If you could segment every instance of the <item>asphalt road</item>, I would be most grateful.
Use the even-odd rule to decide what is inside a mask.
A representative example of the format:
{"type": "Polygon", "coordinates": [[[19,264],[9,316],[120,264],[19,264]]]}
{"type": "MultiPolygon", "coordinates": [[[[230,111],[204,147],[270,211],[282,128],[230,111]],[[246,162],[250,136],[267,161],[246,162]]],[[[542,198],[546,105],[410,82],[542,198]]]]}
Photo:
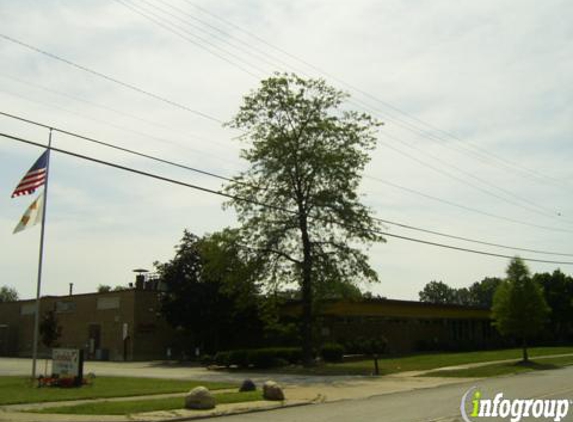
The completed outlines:
{"type": "MultiPolygon", "coordinates": [[[[460,410],[461,399],[467,390],[475,386],[481,391],[483,398],[492,398],[499,392],[504,393],[504,398],[515,399],[567,399],[569,403],[569,412],[561,421],[573,421],[573,366],[564,369],[535,372],[471,382],[373,397],[366,399],[329,403],[258,413],[215,418],[211,421],[240,422],[255,422],[259,421],[286,422],[418,422],[426,421],[453,422],[463,421],[460,410]]],[[[510,421],[510,417],[506,418],[484,418],[472,417],[471,421],[510,421]]],[[[522,418],[521,421],[551,421],[555,418],[538,418],[522,418]]]]}

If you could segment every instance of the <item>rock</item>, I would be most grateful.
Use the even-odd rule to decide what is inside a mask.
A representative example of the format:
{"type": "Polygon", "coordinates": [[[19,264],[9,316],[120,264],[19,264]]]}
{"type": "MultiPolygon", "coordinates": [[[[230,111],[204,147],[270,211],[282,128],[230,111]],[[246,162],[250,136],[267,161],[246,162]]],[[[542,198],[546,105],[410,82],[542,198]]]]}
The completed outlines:
{"type": "Polygon", "coordinates": [[[185,397],[185,408],[190,409],[212,409],[215,407],[216,403],[215,399],[208,389],[202,386],[200,386],[191,390],[185,397]]]}
{"type": "Polygon", "coordinates": [[[276,382],[272,381],[268,381],[263,384],[263,398],[267,400],[283,401],[285,399],[284,394],[282,389],[276,382]]]}
{"type": "Polygon", "coordinates": [[[243,381],[239,390],[239,392],[245,392],[256,391],[256,387],[255,383],[251,380],[249,379],[247,379],[243,381]]]}

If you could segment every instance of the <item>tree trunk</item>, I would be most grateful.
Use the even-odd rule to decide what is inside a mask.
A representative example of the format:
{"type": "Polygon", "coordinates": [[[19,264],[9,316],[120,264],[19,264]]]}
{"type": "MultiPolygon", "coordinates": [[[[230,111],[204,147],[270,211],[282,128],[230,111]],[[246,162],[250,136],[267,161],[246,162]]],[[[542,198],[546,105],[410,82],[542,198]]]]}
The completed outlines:
{"type": "Polygon", "coordinates": [[[301,289],[302,307],[302,319],[301,324],[303,363],[306,366],[311,366],[313,363],[312,342],[313,344],[312,327],[313,318],[312,305],[313,298],[312,289],[312,262],[311,245],[308,232],[308,228],[306,215],[302,213],[300,220],[301,237],[303,246],[302,281],[301,289]]]}
{"type": "Polygon", "coordinates": [[[522,339],[522,344],[523,362],[525,363],[529,361],[528,357],[527,346],[526,338],[525,335],[522,339]]]}

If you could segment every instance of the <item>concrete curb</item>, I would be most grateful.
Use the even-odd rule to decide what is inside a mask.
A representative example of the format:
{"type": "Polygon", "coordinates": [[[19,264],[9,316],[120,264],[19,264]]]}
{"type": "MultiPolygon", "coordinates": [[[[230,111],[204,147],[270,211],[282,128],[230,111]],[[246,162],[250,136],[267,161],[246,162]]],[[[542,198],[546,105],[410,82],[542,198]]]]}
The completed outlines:
{"type": "Polygon", "coordinates": [[[137,413],[123,416],[113,415],[79,415],[57,414],[44,414],[25,412],[11,412],[4,409],[0,410],[0,421],[21,422],[25,422],[48,421],[52,422],[59,421],[76,421],[128,422],[180,422],[196,420],[201,420],[216,417],[220,417],[262,412],[289,408],[305,406],[318,403],[313,401],[285,401],[283,402],[269,402],[268,405],[257,407],[245,407],[234,409],[232,408],[219,410],[216,408],[205,413],[195,415],[191,414],[183,416],[162,416],[160,412],[137,413]]]}
{"type": "MultiPolygon", "coordinates": [[[[206,419],[216,417],[221,417],[237,415],[255,413],[299,407],[311,405],[317,403],[310,401],[305,402],[284,403],[279,405],[272,404],[274,405],[263,407],[239,409],[235,411],[219,412],[216,411],[207,415],[193,415],[176,418],[162,419],[152,419],[156,422],[180,422],[206,419]]],[[[132,415],[131,421],[136,422],[149,422],[149,419],[137,419],[135,415],[132,415]]]]}

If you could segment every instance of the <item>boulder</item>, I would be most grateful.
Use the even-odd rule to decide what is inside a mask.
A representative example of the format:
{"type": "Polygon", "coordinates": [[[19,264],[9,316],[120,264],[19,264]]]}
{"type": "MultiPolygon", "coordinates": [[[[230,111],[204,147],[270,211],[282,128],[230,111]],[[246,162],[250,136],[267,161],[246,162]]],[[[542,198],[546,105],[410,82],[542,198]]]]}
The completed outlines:
{"type": "Polygon", "coordinates": [[[282,389],[276,382],[272,381],[268,381],[263,384],[263,398],[267,400],[283,401],[285,399],[284,394],[282,389]]]}
{"type": "Polygon", "coordinates": [[[240,387],[239,392],[245,392],[256,391],[256,387],[255,383],[251,380],[249,379],[247,379],[243,381],[240,387]]]}
{"type": "Polygon", "coordinates": [[[202,386],[199,386],[189,391],[185,397],[185,408],[190,409],[213,409],[216,404],[215,398],[208,389],[202,386]]]}

